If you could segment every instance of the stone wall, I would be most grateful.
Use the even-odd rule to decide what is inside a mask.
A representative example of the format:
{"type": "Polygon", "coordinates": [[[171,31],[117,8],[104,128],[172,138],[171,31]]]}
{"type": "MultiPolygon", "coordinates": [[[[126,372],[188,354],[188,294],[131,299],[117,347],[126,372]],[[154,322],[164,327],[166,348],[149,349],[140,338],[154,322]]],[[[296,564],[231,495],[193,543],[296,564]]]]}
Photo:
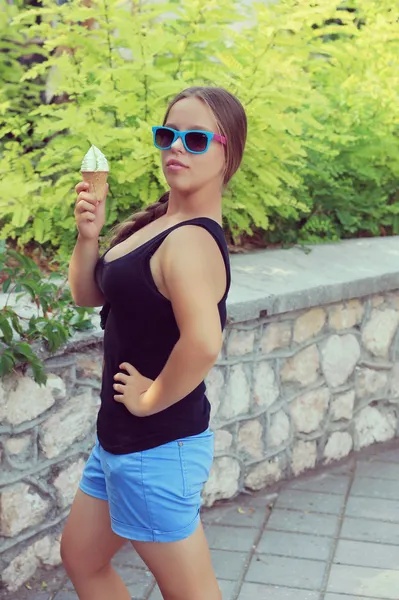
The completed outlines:
{"type": "MultiPolygon", "coordinates": [[[[370,278],[357,289],[384,289],[383,293],[353,297],[354,286],[331,290],[334,301],[340,294],[345,300],[317,306],[320,290],[319,282],[314,283],[317,294],[305,293],[301,273],[300,294],[280,296],[279,307],[289,305],[291,310],[277,311],[277,295],[269,300],[266,314],[258,297],[253,302],[234,295],[229,311],[230,321],[225,332],[223,348],[217,364],[208,377],[208,394],[212,404],[212,426],[215,432],[215,462],[204,493],[204,502],[208,507],[217,500],[230,498],[243,489],[257,490],[286,478],[294,477],[317,464],[327,464],[344,457],[354,450],[398,436],[399,380],[399,291],[398,281],[370,278]],[[245,306],[249,306],[248,317],[243,317],[245,306]]],[[[14,374],[0,384],[0,571],[3,585],[13,591],[32,576],[37,567],[59,563],[59,536],[87,457],[94,440],[95,417],[98,409],[102,358],[101,331],[75,342],[58,356],[47,360],[48,385],[40,389],[28,375],[14,374]]],[[[248,294],[253,296],[253,287],[242,284],[248,294]]],[[[259,286],[259,278],[255,272],[254,282],[259,286]]]]}

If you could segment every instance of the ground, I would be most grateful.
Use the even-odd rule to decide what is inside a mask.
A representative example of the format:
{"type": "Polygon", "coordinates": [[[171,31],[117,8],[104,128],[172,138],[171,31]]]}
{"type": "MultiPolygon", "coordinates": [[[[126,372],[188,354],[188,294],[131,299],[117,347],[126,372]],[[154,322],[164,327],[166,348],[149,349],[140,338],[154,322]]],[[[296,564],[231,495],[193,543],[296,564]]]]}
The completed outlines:
{"type": "MultiPolygon", "coordinates": [[[[316,472],[285,483],[278,488],[253,495],[241,495],[233,501],[222,503],[203,512],[203,519],[212,553],[215,571],[225,600],[399,600],[399,442],[389,446],[365,451],[337,466],[316,472]]],[[[115,566],[128,586],[134,600],[162,600],[152,577],[131,547],[127,546],[114,559],[115,566]]],[[[27,586],[6,599],[12,600],[78,600],[61,567],[41,574],[27,586]]]]}

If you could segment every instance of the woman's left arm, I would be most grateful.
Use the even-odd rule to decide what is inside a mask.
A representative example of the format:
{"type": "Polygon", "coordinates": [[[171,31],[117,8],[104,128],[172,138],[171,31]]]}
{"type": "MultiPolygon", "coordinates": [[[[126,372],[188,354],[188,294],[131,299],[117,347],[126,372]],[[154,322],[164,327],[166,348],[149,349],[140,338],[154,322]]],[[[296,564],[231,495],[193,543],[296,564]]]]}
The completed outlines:
{"type": "Polygon", "coordinates": [[[160,412],[181,400],[191,392],[201,383],[216,361],[222,345],[222,332],[218,304],[226,288],[226,271],[223,258],[217,243],[205,229],[195,226],[184,226],[174,231],[163,244],[160,259],[163,282],[170,300],[180,333],[180,337],[173,349],[160,375],[151,384],[148,379],[148,390],[141,394],[140,386],[146,383],[140,374],[129,365],[125,365],[124,369],[130,371],[129,376],[124,376],[124,384],[130,382],[130,393],[116,398],[137,416],[149,416],[160,412]],[[135,389],[135,379],[139,387],[135,389]]]}
{"type": "Polygon", "coordinates": [[[185,226],[176,230],[167,238],[161,258],[161,266],[163,279],[173,310],[180,333],[180,337],[173,349],[163,370],[144,395],[141,400],[145,414],[150,415],[160,412],[179,401],[195,389],[203,380],[217,360],[223,341],[218,304],[226,288],[226,271],[223,258],[217,243],[205,229],[197,226],[185,226]]]}

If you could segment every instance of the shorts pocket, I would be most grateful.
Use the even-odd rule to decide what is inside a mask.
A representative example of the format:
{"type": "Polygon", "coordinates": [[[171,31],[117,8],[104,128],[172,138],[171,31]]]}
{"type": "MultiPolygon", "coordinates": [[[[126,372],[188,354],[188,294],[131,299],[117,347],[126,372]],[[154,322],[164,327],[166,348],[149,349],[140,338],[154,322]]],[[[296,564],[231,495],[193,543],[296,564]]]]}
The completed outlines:
{"type": "Polygon", "coordinates": [[[209,477],[214,455],[214,437],[212,432],[207,432],[207,434],[190,438],[186,438],[178,441],[183,484],[183,496],[187,498],[200,494],[209,477]]]}

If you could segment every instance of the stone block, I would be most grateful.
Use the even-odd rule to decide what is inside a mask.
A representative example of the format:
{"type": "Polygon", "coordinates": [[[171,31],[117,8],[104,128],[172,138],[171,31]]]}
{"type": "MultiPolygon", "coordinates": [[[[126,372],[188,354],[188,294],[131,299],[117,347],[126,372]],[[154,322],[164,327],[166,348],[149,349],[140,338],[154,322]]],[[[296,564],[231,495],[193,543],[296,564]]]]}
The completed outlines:
{"type": "Polygon", "coordinates": [[[93,400],[91,389],[70,399],[66,405],[55,413],[42,425],[39,436],[41,448],[46,458],[53,458],[59,455],[70,447],[76,440],[84,438],[92,429],[95,423],[95,417],[97,409],[93,400]]]}
{"type": "Polygon", "coordinates": [[[319,389],[308,392],[294,400],[290,407],[291,415],[297,431],[305,433],[309,433],[317,430],[325,417],[328,408],[330,395],[328,388],[324,387],[319,389]]]}
{"type": "Polygon", "coordinates": [[[399,313],[392,309],[386,309],[384,310],[373,310],[370,319],[365,326],[362,335],[362,340],[365,347],[369,352],[375,356],[387,358],[392,341],[397,329],[399,321],[399,313]]]}
{"type": "Polygon", "coordinates": [[[316,463],[317,455],[316,441],[307,441],[299,440],[295,445],[293,449],[292,460],[291,466],[294,475],[296,476],[305,471],[314,468],[316,463]]]}
{"type": "Polygon", "coordinates": [[[323,328],[325,323],[326,317],[324,309],[320,308],[314,308],[299,316],[297,319],[294,326],[294,342],[298,344],[302,343],[318,334],[323,328]]]}
{"type": "Polygon", "coordinates": [[[223,390],[225,381],[224,378],[224,371],[218,367],[214,367],[207,376],[206,381],[206,394],[209,401],[211,405],[211,411],[212,419],[216,418],[223,396],[223,390]]]}
{"type": "Polygon", "coordinates": [[[394,398],[399,398],[399,362],[396,362],[393,367],[391,373],[391,377],[390,392],[394,398]]]}
{"type": "Polygon", "coordinates": [[[57,491],[57,495],[59,504],[63,509],[71,505],[76,493],[78,486],[86,461],[81,458],[80,459],[62,470],[54,480],[53,484],[57,491]]]}
{"type": "Polygon", "coordinates": [[[291,322],[287,321],[281,322],[273,322],[266,325],[261,339],[260,348],[262,354],[266,355],[277,349],[289,347],[291,341],[292,329],[291,322]]]}
{"type": "Polygon", "coordinates": [[[289,419],[287,415],[282,409],[277,412],[271,418],[270,425],[267,438],[267,445],[271,447],[277,447],[282,445],[289,439],[290,435],[290,423],[289,419]]]}
{"type": "Polygon", "coordinates": [[[235,458],[227,457],[215,458],[211,471],[209,479],[205,486],[203,493],[204,506],[211,506],[216,500],[225,499],[229,499],[233,497],[237,494],[239,488],[240,468],[240,464],[235,458]]]}
{"type": "Polygon", "coordinates": [[[103,366],[103,362],[102,355],[98,354],[90,353],[86,355],[81,354],[77,355],[76,360],[77,375],[81,380],[86,378],[101,381],[102,379],[103,366]]]}
{"type": "Polygon", "coordinates": [[[279,481],[283,478],[283,472],[280,461],[276,460],[267,460],[251,468],[245,478],[245,487],[254,491],[262,489],[279,481]]]}
{"type": "Polygon", "coordinates": [[[66,398],[67,394],[66,386],[65,382],[62,378],[55,374],[49,373],[47,376],[47,386],[50,390],[55,400],[62,400],[66,398]]]}
{"type": "Polygon", "coordinates": [[[18,376],[16,380],[15,388],[10,391],[6,404],[5,417],[10,424],[15,426],[34,419],[50,408],[54,403],[54,398],[51,390],[51,386],[47,385],[43,387],[39,386],[34,380],[27,376],[18,376]]]}
{"type": "Polygon", "coordinates": [[[358,439],[358,447],[361,448],[372,444],[375,442],[383,442],[394,438],[397,426],[397,420],[393,413],[389,412],[382,413],[375,407],[368,406],[361,410],[355,419],[355,428],[358,439]]]}
{"type": "Polygon", "coordinates": [[[351,452],[353,445],[353,441],[351,435],[347,432],[333,432],[330,436],[327,442],[326,446],[324,450],[324,454],[325,462],[329,463],[336,460],[339,460],[345,457],[351,452]]]}
{"type": "Polygon", "coordinates": [[[238,364],[231,367],[229,380],[227,388],[227,392],[223,397],[221,406],[219,410],[219,418],[228,420],[232,419],[240,415],[247,414],[250,408],[250,389],[245,370],[242,364],[238,364]]]}
{"type": "Polygon", "coordinates": [[[355,400],[355,394],[354,390],[349,390],[349,391],[339,395],[334,398],[332,402],[331,409],[331,417],[333,421],[337,421],[343,419],[352,419],[355,400]]]}
{"type": "Polygon", "coordinates": [[[35,554],[33,545],[25,549],[12,560],[2,573],[2,582],[6,587],[9,592],[14,592],[16,591],[35,574],[35,572],[39,565],[39,560],[35,554]]]}
{"type": "Polygon", "coordinates": [[[305,386],[309,385],[317,380],[320,365],[319,360],[319,353],[316,345],[312,345],[307,348],[303,349],[294,356],[286,361],[281,371],[281,378],[283,382],[293,382],[305,386]]]}
{"type": "Polygon", "coordinates": [[[340,336],[335,334],[331,335],[322,349],[322,367],[327,383],[332,387],[337,387],[344,384],[349,378],[353,372],[361,354],[360,346],[356,336],[349,334],[340,336]]]}
{"type": "Polygon", "coordinates": [[[34,550],[35,554],[42,564],[46,566],[56,566],[62,563],[60,550],[61,534],[54,535],[48,535],[38,541],[34,545],[34,550]]]}
{"type": "Polygon", "coordinates": [[[249,331],[232,329],[230,333],[227,345],[227,353],[229,357],[236,356],[242,356],[253,352],[254,347],[255,331],[249,331]]]}
{"type": "Polygon", "coordinates": [[[331,308],[329,314],[329,327],[338,331],[352,328],[360,324],[364,314],[364,307],[360,301],[356,299],[353,299],[344,304],[337,305],[331,308]]]}
{"type": "Polygon", "coordinates": [[[362,368],[358,370],[356,381],[356,393],[359,398],[363,398],[383,395],[388,382],[388,376],[387,372],[375,370],[367,368],[362,368]]]}
{"type": "Polygon", "coordinates": [[[8,438],[4,443],[6,449],[10,455],[14,456],[18,456],[26,452],[30,445],[31,439],[30,435],[24,435],[18,436],[8,438]]]}
{"type": "Polygon", "coordinates": [[[39,494],[31,490],[27,484],[23,483],[18,483],[11,487],[6,489],[1,493],[0,522],[0,528],[1,534],[7,537],[12,537],[29,527],[36,525],[42,522],[50,507],[50,503],[42,498],[39,494]]]}
{"type": "Polygon", "coordinates": [[[214,450],[216,455],[218,454],[225,453],[229,452],[231,449],[233,441],[233,435],[228,431],[220,429],[215,432],[214,436],[214,450]]]}
{"type": "Polygon", "coordinates": [[[268,361],[262,361],[255,366],[254,381],[254,402],[256,407],[267,408],[271,406],[277,399],[279,395],[279,388],[276,379],[275,373],[271,365],[268,361]]]}
{"type": "Polygon", "coordinates": [[[238,450],[250,457],[256,459],[262,458],[264,449],[263,448],[263,428],[260,422],[255,419],[246,422],[240,425],[238,436],[238,450]]]}

